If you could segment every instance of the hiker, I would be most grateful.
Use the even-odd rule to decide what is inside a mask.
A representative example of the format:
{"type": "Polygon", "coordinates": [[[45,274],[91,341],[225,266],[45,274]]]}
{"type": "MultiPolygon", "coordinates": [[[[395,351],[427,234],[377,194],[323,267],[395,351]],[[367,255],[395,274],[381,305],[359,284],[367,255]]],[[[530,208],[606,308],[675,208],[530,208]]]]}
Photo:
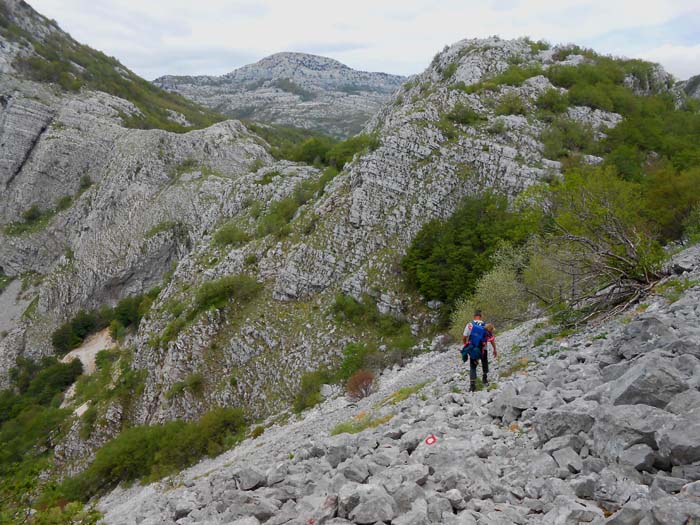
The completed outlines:
{"type": "Polygon", "coordinates": [[[463,334],[463,342],[464,346],[461,352],[463,361],[470,360],[470,392],[476,391],[476,369],[480,360],[482,364],[483,378],[484,385],[488,384],[488,365],[487,344],[491,343],[495,358],[497,355],[494,333],[494,326],[490,323],[487,328],[482,319],[482,314],[480,310],[476,310],[472,321],[466,325],[463,334]]]}

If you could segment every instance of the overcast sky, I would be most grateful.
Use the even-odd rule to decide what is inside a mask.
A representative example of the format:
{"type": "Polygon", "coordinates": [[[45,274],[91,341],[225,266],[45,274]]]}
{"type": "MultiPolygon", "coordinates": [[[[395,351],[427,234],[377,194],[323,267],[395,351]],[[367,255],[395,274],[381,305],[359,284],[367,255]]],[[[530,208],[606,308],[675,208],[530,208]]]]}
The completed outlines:
{"type": "Polygon", "coordinates": [[[422,71],[435,53],[445,45],[466,38],[494,35],[510,38],[526,35],[556,43],[574,42],[607,53],[643,58],[660,62],[680,80],[700,73],[700,3],[696,0],[645,1],[635,0],[586,1],[582,0],[388,0],[319,1],[314,0],[29,0],[35,9],[55,20],[76,39],[117,58],[133,70],[149,80],[164,74],[221,74],[279,51],[301,51],[333,57],[354,68],[408,75],[422,71]]]}

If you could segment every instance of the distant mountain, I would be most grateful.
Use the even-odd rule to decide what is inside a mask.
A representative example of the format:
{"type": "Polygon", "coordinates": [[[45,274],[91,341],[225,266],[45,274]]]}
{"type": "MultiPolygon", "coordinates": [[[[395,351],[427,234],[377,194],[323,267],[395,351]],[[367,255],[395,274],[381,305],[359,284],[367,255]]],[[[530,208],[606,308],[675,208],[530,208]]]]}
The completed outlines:
{"type": "Polygon", "coordinates": [[[403,83],[406,77],[384,73],[358,71],[330,58],[301,53],[284,52],[275,54],[221,76],[164,76],[153,81],[157,86],[183,95],[223,114],[236,118],[244,118],[311,129],[342,137],[358,133],[365,124],[403,83]]]}

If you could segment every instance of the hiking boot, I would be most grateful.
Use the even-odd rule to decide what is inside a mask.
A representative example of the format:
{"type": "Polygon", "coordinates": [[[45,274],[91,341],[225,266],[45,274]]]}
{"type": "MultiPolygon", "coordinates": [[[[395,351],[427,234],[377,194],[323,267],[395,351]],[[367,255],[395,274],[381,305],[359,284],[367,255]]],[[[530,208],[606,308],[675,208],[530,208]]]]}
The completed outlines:
{"type": "Polygon", "coordinates": [[[476,385],[475,381],[471,381],[470,383],[470,387],[469,391],[472,392],[476,392],[476,385]]]}
{"type": "Polygon", "coordinates": [[[484,387],[486,387],[490,384],[489,383],[488,379],[486,375],[484,375],[482,379],[484,387]]]}

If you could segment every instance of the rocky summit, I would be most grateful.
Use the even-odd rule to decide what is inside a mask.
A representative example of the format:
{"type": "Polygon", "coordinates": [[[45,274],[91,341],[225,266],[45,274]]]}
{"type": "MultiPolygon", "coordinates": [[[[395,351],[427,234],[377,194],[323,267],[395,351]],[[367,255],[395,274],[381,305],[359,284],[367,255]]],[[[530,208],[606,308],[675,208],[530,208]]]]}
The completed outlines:
{"type": "MultiPolygon", "coordinates": [[[[264,434],[213,460],[205,461],[163,483],[117,490],[99,502],[107,524],[253,524],[553,524],[686,524],[700,521],[700,334],[698,330],[700,290],[697,286],[672,304],[658,296],[642,311],[628,311],[619,318],[559,340],[535,345],[531,335],[536,319],[498,337],[502,357],[489,387],[471,394],[457,345],[424,354],[406,365],[383,372],[376,392],[357,403],[333,396],[295,422],[266,421],[264,434]]],[[[696,247],[677,256],[679,272],[692,279],[700,278],[700,247],[696,247]]]]}
{"type": "Polygon", "coordinates": [[[285,52],[272,55],[252,64],[244,66],[222,76],[164,76],[153,81],[157,86],[183,95],[232,118],[247,119],[314,130],[338,137],[346,137],[360,132],[366,123],[404,82],[405,77],[383,73],[373,73],[355,70],[333,59],[302,53],[285,52]]]}

